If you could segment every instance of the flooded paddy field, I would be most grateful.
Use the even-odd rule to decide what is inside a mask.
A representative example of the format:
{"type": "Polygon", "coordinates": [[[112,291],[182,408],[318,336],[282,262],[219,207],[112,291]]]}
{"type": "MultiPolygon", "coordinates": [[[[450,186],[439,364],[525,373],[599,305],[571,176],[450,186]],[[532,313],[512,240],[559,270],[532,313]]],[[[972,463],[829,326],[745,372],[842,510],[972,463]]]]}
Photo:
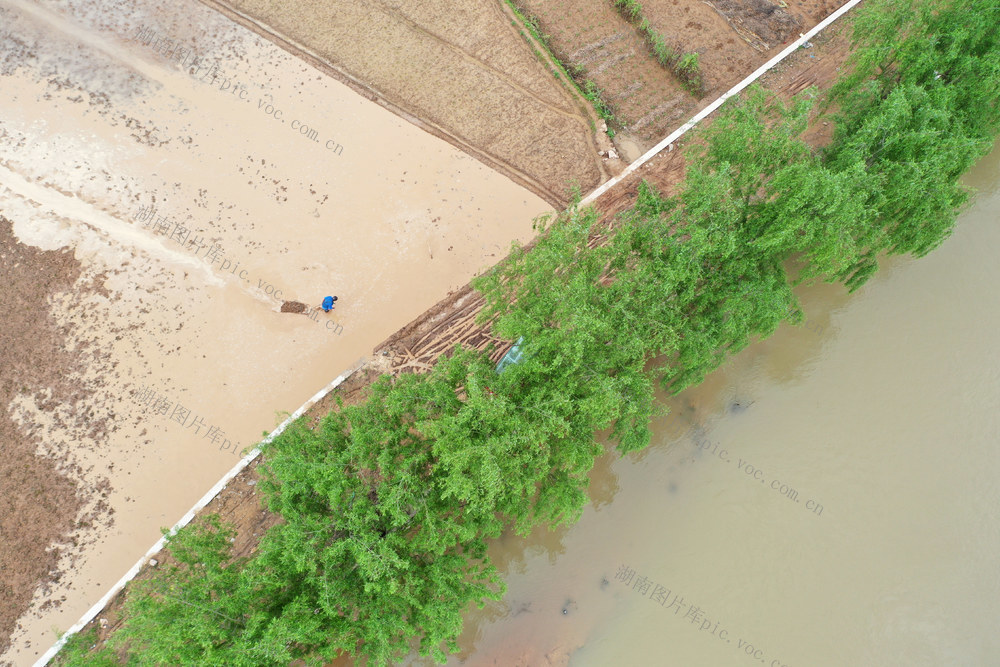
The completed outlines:
{"type": "Polygon", "coordinates": [[[502,255],[512,239],[528,240],[533,217],[549,208],[540,197],[199,3],[40,3],[11,0],[0,3],[0,268],[0,312],[4,325],[0,364],[2,457],[0,531],[2,663],[29,664],[90,607],[239,457],[283,417],[390,334],[502,255]],[[327,315],[315,307],[326,294],[339,295],[336,309],[327,315]],[[283,300],[306,303],[309,314],[280,313],[283,300]]]}

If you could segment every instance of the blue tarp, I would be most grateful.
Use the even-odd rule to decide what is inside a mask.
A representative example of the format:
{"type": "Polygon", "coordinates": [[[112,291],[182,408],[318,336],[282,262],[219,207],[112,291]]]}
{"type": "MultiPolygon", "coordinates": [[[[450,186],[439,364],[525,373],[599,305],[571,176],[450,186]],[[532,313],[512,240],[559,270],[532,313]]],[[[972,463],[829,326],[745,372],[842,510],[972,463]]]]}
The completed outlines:
{"type": "Polygon", "coordinates": [[[523,336],[518,339],[514,345],[504,356],[497,365],[496,372],[499,373],[507,366],[520,362],[523,358],[522,345],[524,341],[523,336]]]}

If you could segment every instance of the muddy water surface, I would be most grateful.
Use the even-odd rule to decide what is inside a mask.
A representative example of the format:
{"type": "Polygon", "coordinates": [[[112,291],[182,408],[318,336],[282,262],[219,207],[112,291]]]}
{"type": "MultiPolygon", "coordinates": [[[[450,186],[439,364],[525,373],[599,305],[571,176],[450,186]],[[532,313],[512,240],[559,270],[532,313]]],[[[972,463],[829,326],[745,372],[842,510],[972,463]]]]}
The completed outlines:
{"type": "Polygon", "coordinates": [[[573,528],[502,541],[493,550],[510,586],[505,600],[471,616],[456,665],[791,665],[996,665],[1000,651],[995,622],[1000,616],[1000,453],[1000,353],[997,348],[1000,227],[1000,150],[994,150],[966,179],[981,192],[944,245],[924,259],[894,259],[861,291],[848,297],[840,287],[821,286],[801,291],[806,325],[784,328],[769,340],[744,351],[700,387],[671,401],[673,414],[654,423],[654,442],[646,451],[625,458],[605,457],[593,472],[593,505],[573,528]]]}

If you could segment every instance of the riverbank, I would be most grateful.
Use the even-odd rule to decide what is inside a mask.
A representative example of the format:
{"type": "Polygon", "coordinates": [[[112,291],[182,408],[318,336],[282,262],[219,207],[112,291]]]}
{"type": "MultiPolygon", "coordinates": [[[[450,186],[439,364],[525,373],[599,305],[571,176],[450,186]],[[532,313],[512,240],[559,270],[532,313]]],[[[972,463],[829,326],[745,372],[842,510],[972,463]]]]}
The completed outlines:
{"type": "MultiPolygon", "coordinates": [[[[525,538],[508,533],[491,545],[489,556],[500,568],[508,587],[505,599],[468,612],[459,650],[446,664],[503,666],[645,664],[653,656],[665,664],[709,664],[721,667],[883,665],[989,665],[1000,650],[992,622],[1000,613],[995,554],[1000,546],[1000,519],[980,508],[999,504],[997,443],[1000,360],[993,344],[1000,317],[994,290],[1000,274],[992,252],[1000,241],[1000,144],[962,180],[979,191],[969,209],[962,213],[953,236],[926,258],[894,258],[862,289],[850,296],[839,286],[817,285],[797,290],[808,322],[803,327],[783,326],[776,334],[733,357],[701,386],[675,397],[659,396],[671,413],[652,420],[652,443],[640,453],[602,455],[590,476],[591,502],[578,523],[555,531],[541,527],[525,538]]],[[[405,664],[427,667],[431,662],[412,659],[405,664]]]]}
{"type": "MultiPolygon", "coordinates": [[[[468,310],[474,299],[467,290],[461,290],[453,297],[458,306],[443,302],[430,311],[429,315],[419,319],[378,347],[376,357],[381,365],[380,370],[401,370],[400,359],[405,359],[407,368],[416,368],[413,360],[432,362],[436,350],[445,351],[457,340],[469,340],[484,334],[471,323],[474,309],[468,310]]],[[[239,518],[242,512],[245,516],[260,517],[251,508],[260,504],[253,489],[256,485],[255,470],[249,469],[226,490],[226,500],[222,499],[206,508],[206,514],[217,510],[223,512],[222,519],[239,521],[240,553],[251,553],[254,541],[262,532],[253,527],[261,525],[259,517],[249,520],[239,518]],[[244,510],[229,509],[240,505],[244,510]]],[[[807,54],[805,59],[796,56],[785,71],[776,74],[786,87],[796,85],[797,76],[792,76],[788,81],[780,78],[796,68],[812,71],[818,80],[817,71],[810,69],[818,56],[822,60],[846,53],[843,37],[835,34],[816,44],[816,51],[807,54]]],[[[104,636],[117,625],[117,607],[113,604],[107,614],[101,616],[108,626],[101,630],[99,619],[94,627],[104,636]]],[[[663,170],[661,161],[649,167],[654,174],[669,174],[678,179],[683,172],[682,167],[663,170]]],[[[663,179],[653,182],[667,191],[677,182],[663,179]]],[[[324,413],[324,406],[319,406],[311,412],[311,420],[324,413]]],[[[678,160],[679,151],[668,155],[670,160],[678,160]]],[[[359,376],[356,382],[363,383],[365,377],[359,376]]],[[[620,202],[622,198],[613,196],[612,201],[620,202]]],[[[837,66],[830,66],[827,71],[834,72],[837,66]]],[[[610,219],[611,214],[605,214],[606,219],[610,219]]],[[[501,348],[494,354],[502,354],[501,348]]],[[[597,205],[603,206],[603,199],[597,205]]],[[[120,604],[122,596],[115,603],[120,604]]]]}

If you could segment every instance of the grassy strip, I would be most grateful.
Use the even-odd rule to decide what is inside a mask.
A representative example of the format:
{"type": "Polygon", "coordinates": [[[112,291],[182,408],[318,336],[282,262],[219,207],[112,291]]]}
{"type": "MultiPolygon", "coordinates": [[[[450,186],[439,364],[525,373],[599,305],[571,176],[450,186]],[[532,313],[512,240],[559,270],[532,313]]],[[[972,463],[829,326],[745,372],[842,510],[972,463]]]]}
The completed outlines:
{"type": "Polygon", "coordinates": [[[584,81],[582,93],[584,97],[590,101],[598,115],[606,122],[608,128],[607,132],[609,137],[614,137],[615,133],[615,126],[620,127],[620,124],[612,110],[606,101],[603,92],[592,80],[586,79],[584,81]]]}
{"type": "Polygon", "coordinates": [[[649,46],[658,62],[673,73],[682,83],[687,90],[695,95],[702,95],[704,91],[697,52],[684,53],[676,51],[669,46],[661,33],[657,32],[644,16],[642,5],[635,0],[612,0],[612,4],[617,8],[624,18],[636,26],[649,46]]]}
{"type": "MultiPolygon", "coordinates": [[[[504,0],[534,40],[529,39],[518,26],[519,32],[528,42],[537,58],[546,65],[554,76],[572,86],[578,94],[590,102],[598,116],[606,122],[609,136],[613,137],[616,130],[622,127],[611,106],[607,101],[603,92],[593,81],[587,78],[585,71],[581,68],[565,65],[555,53],[549,36],[543,33],[536,17],[519,8],[512,0],[504,0]],[[534,46],[534,42],[542,45],[546,52],[548,58],[543,57],[534,46]],[[548,63],[555,63],[558,71],[552,70],[548,63]]],[[[591,130],[595,129],[592,123],[591,130]]]]}

